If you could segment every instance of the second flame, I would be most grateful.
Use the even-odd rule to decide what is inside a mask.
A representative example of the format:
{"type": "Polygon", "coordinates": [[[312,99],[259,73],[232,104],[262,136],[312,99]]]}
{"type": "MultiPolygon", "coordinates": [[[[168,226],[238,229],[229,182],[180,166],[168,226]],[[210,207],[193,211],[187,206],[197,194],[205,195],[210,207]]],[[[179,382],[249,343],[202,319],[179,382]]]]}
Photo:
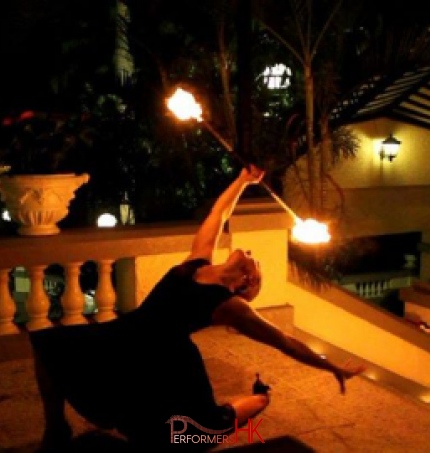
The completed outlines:
{"type": "Polygon", "coordinates": [[[178,119],[183,120],[187,120],[194,119],[200,122],[203,121],[202,116],[202,109],[200,105],[196,102],[192,94],[186,91],[181,88],[177,88],[175,92],[171,97],[167,99],[167,106],[175,115],[178,119]]]}
{"type": "MultiPolygon", "coordinates": [[[[177,88],[173,95],[166,101],[168,109],[179,119],[183,121],[193,119],[199,122],[203,122],[202,113],[202,108],[195,100],[194,96],[181,88],[177,88]]],[[[303,243],[312,244],[326,243],[330,241],[330,235],[327,227],[328,226],[313,219],[302,220],[297,217],[296,223],[292,230],[292,235],[293,239],[303,243]]]]}
{"type": "Polygon", "coordinates": [[[292,238],[302,243],[313,244],[326,243],[330,241],[330,236],[327,225],[319,222],[313,219],[307,219],[305,220],[297,219],[295,225],[292,230],[292,238]]]}

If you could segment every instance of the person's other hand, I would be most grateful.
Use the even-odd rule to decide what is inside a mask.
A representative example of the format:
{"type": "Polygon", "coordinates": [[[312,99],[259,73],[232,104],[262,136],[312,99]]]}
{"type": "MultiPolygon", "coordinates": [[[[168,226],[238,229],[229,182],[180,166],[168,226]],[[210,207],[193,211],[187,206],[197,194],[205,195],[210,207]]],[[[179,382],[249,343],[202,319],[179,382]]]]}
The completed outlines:
{"type": "Polygon", "coordinates": [[[358,365],[354,365],[349,362],[348,361],[345,365],[337,367],[333,372],[335,377],[340,385],[340,390],[343,395],[346,392],[345,381],[357,375],[361,374],[367,369],[363,364],[358,365]]]}
{"type": "Polygon", "coordinates": [[[261,181],[264,176],[265,172],[263,170],[252,164],[248,166],[243,168],[240,175],[245,181],[251,184],[257,184],[261,181]]]}

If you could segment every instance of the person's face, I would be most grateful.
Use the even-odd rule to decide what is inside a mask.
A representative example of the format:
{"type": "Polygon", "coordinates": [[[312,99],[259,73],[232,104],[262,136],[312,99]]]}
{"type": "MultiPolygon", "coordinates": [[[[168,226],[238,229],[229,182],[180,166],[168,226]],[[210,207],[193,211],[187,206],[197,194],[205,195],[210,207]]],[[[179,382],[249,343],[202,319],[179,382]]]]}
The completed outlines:
{"type": "Polygon", "coordinates": [[[240,268],[242,276],[241,277],[241,283],[237,292],[242,297],[251,302],[259,293],[261,288],[261,272],[259,264],[252,256],[250,251],[243,252],[242,250],[235,250],[230,256],[229,261],[240,268]]]}

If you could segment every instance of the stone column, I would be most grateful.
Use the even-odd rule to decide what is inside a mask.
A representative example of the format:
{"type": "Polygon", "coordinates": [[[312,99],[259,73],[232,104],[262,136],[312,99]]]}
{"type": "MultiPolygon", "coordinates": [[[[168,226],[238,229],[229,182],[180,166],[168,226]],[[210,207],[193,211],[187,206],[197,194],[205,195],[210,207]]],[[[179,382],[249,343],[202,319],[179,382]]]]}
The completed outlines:
{"type": "Polygon", "coordinates": [[[17,333],[20,331],[17,327],[14,322],[14,318],[16,310],[15,303],[10,292],[9,285],[9,279],[10,269],[0,269],[0,335],[17,333]]]}
{"type": "Polygon", "coordinates": [[[73,262],[71,263],[66,263],[64,267],[65,269],[65,289],[61,299],[61,304],[63,308],[63,316],[60,323],[64,325],[83,324],[87,322],[87,321],[83,314],[85,303],[84,295],[82,292],[79,282],[80,269],[83,263],[81,262],[73,262]]]}
{"type": "Polygon", "coordinates": [[[237,206],[229,222],[228,226],[231,237],[231,250],[240,249],[251,250],[254,258],[260,262],[263,279],[262,289],[258,297],[253,302],[254,308],[265,308],[286,305],[285,291],[288,274],[287,268],[288,256],[288,233],[294,224],[294,218],[271,199],[262,199],[242,199],[237,206]]]}
{"type": "Polygon", "coordinates": [[[421,281],[430,282],[430,231],[422,231],[422,241],[419,245],[420,257],[420,275],[419,277],[421,281]]]}

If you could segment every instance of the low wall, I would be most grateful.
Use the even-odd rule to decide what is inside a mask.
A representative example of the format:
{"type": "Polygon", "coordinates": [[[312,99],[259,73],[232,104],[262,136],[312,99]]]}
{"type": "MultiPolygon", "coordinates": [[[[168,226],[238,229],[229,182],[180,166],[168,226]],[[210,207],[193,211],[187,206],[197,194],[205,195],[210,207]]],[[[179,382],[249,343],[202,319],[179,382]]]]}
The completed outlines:
{"type": "Polygon", "coordinates": [[[329,285],[323,288],[313,288],[301,282],[298,276],[290,272],[286,291],[288,296],[288,303],[294,307],[294,323],[296,327],[333,345],[406,378],[430,388],[430,336],[413,327],[406,321],[393,315],[341,288],[333,285],[329,285]]]}

